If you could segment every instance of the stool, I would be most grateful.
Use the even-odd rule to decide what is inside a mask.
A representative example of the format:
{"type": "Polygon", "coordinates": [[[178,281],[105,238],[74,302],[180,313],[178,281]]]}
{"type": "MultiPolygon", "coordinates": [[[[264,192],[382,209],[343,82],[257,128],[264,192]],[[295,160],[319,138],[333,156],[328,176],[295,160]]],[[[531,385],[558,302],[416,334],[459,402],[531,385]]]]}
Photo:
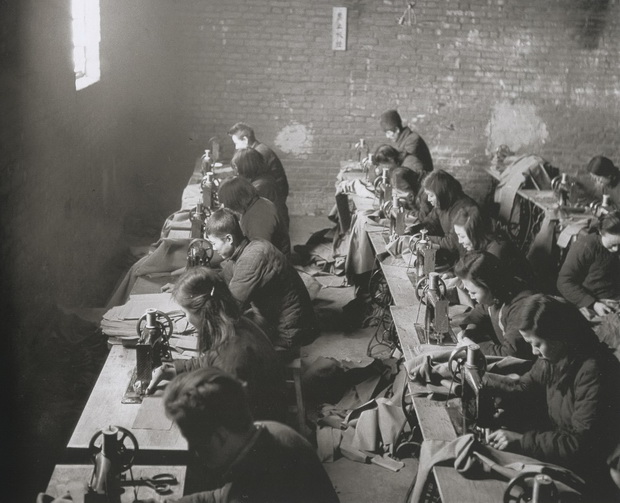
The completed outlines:
{"type": "Polygon", "coordinates": [[[285,366],[286,377],[285,377],[287,388],[293,390],[296,402],[288,407],[288,412],[295,415],[296,419],[297,427],[298,432],[303,436],[307,436],[310,431],[306,423],[306,418],[305,407],[303,399],[301,380],[301,358],[296,358],[285,366]]]}

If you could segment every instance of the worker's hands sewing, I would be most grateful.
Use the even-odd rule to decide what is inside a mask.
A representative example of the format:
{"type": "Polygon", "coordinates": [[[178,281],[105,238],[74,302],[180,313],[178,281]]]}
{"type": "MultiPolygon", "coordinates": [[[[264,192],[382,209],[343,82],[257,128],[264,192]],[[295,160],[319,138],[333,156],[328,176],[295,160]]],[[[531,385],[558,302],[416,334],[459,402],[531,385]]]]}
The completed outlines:
{"type": "Polygon", "coordinates": [[[457,334],[457,347],[466,346],[468,346],[472,344],[475,344],[473,340],[466,336],[464,329],[457,334]]]}
{"type": "Polygon", "coordinates": [[[155,368],[152,373],[152,378],[146,391],[147,394],[152,394],[155,390],[157,386],[161,381],[166,380],[170,380],[174,378],[177,374],[174,365],[170,363],[164,363],[159,367],[155,368]]]}
{"type": "Polygon", "coordinates": [[[168,292],[172,292],[172,291],[174,288],[175,284],[173,283],[167,283],[161,287],[161,292],[165,293],[168,292]]]}
{"type": "Polygon", "coordinates": [[[615,300],[609,299],[600,299],[593,304],[592,308],[596,313],[596,314],[600,316],[604,316],[611,313],[616,311],[619,306],[619,302],[615,300]]]}
{"type": "Polygon", "coordinates": [[[488,439],[488,445],[496,449],[501,450],[515,450],[513,449],[509,449],[510,447],[514,447],[514,444],[519,443],[523,435],[519,433],[508,430],[503,429],[499,429],[489,434],[488,439]]]}

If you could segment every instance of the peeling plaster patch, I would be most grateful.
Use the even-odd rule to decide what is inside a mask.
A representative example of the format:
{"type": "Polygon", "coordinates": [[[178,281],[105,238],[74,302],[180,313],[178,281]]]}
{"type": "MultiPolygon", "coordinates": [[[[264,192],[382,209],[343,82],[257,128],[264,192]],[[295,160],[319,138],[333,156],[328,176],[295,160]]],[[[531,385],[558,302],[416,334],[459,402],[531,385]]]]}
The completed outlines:
{"type": "Polygon", "coordinates": [[[525,147],[535,151],[537,147],[545,143],[549,136],[546,124],[538,117],[534,105],[528,104],[515,105],[508,103],[498,103],[493,109],[491,118],[486,128],[488,152],[494,152],[502,143],[508,146],[515,152],[525,147]]]}
{"type": "Polygon", "coordinates": [[[298,154],[308,153],[312,144],[313,136],[306,126],[297,123],[293,123],[286,126],[278,133],[275,140],[275,144],[285,153],[298,154]]]}

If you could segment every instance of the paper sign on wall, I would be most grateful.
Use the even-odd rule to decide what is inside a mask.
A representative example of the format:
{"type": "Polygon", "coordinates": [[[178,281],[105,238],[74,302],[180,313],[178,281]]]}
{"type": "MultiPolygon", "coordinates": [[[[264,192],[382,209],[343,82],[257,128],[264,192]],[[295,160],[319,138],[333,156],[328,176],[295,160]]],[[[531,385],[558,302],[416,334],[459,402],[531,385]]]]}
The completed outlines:
{"type": "Polygon", "coordinates": [[[332,50],[346,50],[347,34],[347,7],[333,7],[332,32],[332,50]]]}

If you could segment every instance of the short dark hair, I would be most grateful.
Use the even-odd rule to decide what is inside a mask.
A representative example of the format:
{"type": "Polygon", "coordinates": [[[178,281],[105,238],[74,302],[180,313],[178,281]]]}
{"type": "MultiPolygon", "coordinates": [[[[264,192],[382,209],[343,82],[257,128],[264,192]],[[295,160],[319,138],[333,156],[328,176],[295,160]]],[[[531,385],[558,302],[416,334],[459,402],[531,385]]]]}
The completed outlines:
{"type": "Polygon", "coordinates": [[[380,124],[384,131],[398,129],[399,131],[403,128],[402,121],[401,117],[397,110],[393,109],[384,112],[380,117],[380,124]]]}
{"type": "Polygon", "coordinates": [[[440,210],[448,210],[456,200],[463,195],[462,186],[458,180],[444,170],[435,170],[426,176],[423,183],[423,188],[434,193],[437,199],[437,205],[440,210]]]}
{"type": "Polygon", "coordinates": [[[600,220],[598,228],[600,233],[612,234],[615,235],[620,235],[620,210],[616,210],[618,211],[611,212],[603,216],[600,220]]]}
{"type": "Polygon", "coordinates": [[[236,245],[243,240],[244,236],[237,215],[231,210],[227,208],[220,208],[214,212],[206,221],[205,226],[206,235],[211,235],[221,238],[228,234],[229,234],[233,237],[233,241],[236,245]]]}
{"type": "Polygon", "coordinates": [[[242,122],[238,122],[231,127],[228,132],[228,135],[232,136],[235,135],[241,137],[247,137],[250,144],[255,143],[256,139],[254,130],[247,124],[242,122]]]}
{"type": "Polygon", "coordinates": [[[208,439],[219,427],[223,427],[232,432],[242,433],[251,428],[253,421],[244,384],[233,376],[215,367],[206,367],[187,373],[180,374],[171,381],[167,387],[164,396],[164,404],[167,416],[176,422],[183,434],[188,440],[199,441],[208,439]]]}
{"type": "Polygon", "coordinates": [[[382,164],[392,163],[398,166],[401,164],[400,153],[397,149],[390,145],[386,144],[383,144],[378,146],[373,155],[373,164],[377,165],[382,164]]]}
{"type": "Polygon", "coordinates": [[[459,209],[453,221],[453,226],[456,225],[463,227],[467,236],[473,245],[474,250],[483,250],[492,239],[492,225],[491,220],[482,213],[479,208],[475,206],[463,207],[459,209]]]}
{"type": "Polygon", "coordinates": [[[617,181],[620,176],[620,171],[609,158],[602,156],[594,156],[589,162],[586,169],[590,173],[597,176],[601,176],[609,179],[613,181],[617,181]]]}
{"type": "Polygon", "coordinates": [[[244,148],[236,151],[231,161],[232,166],[237,169],[237,173],[248,180],[253,181],[259,177],[270,173],[269,168],[262,154],[253,148],[244,148]]]}
{"type": "Polygon", "coordinates": [[[243,215],[251,205],[259,196],[255,187],[245,178],[237,176],[224,180],[221,184],[218,191],[218,200],[224,207],[243,215]]]}
{"type": "Polygon", "coordinates": [[[394,187],[400,190],[408,191],[416,196],[420,188],[420,184],[419,175],[411,169],[403,167],[397,167],[392,171],[390,183],[394,187]]]}
{"type": "Polygon", "coordinates": [[[487,252],[481,251],[470,251],[465,254],[455,266],[455,273],[460,279],[464,279],[472,282],[478,286],[482,286],[490,291],[494,298],[502,302],[508,301],[514,294],[514,281],[509,275],[497,257],[487,252]]]}

